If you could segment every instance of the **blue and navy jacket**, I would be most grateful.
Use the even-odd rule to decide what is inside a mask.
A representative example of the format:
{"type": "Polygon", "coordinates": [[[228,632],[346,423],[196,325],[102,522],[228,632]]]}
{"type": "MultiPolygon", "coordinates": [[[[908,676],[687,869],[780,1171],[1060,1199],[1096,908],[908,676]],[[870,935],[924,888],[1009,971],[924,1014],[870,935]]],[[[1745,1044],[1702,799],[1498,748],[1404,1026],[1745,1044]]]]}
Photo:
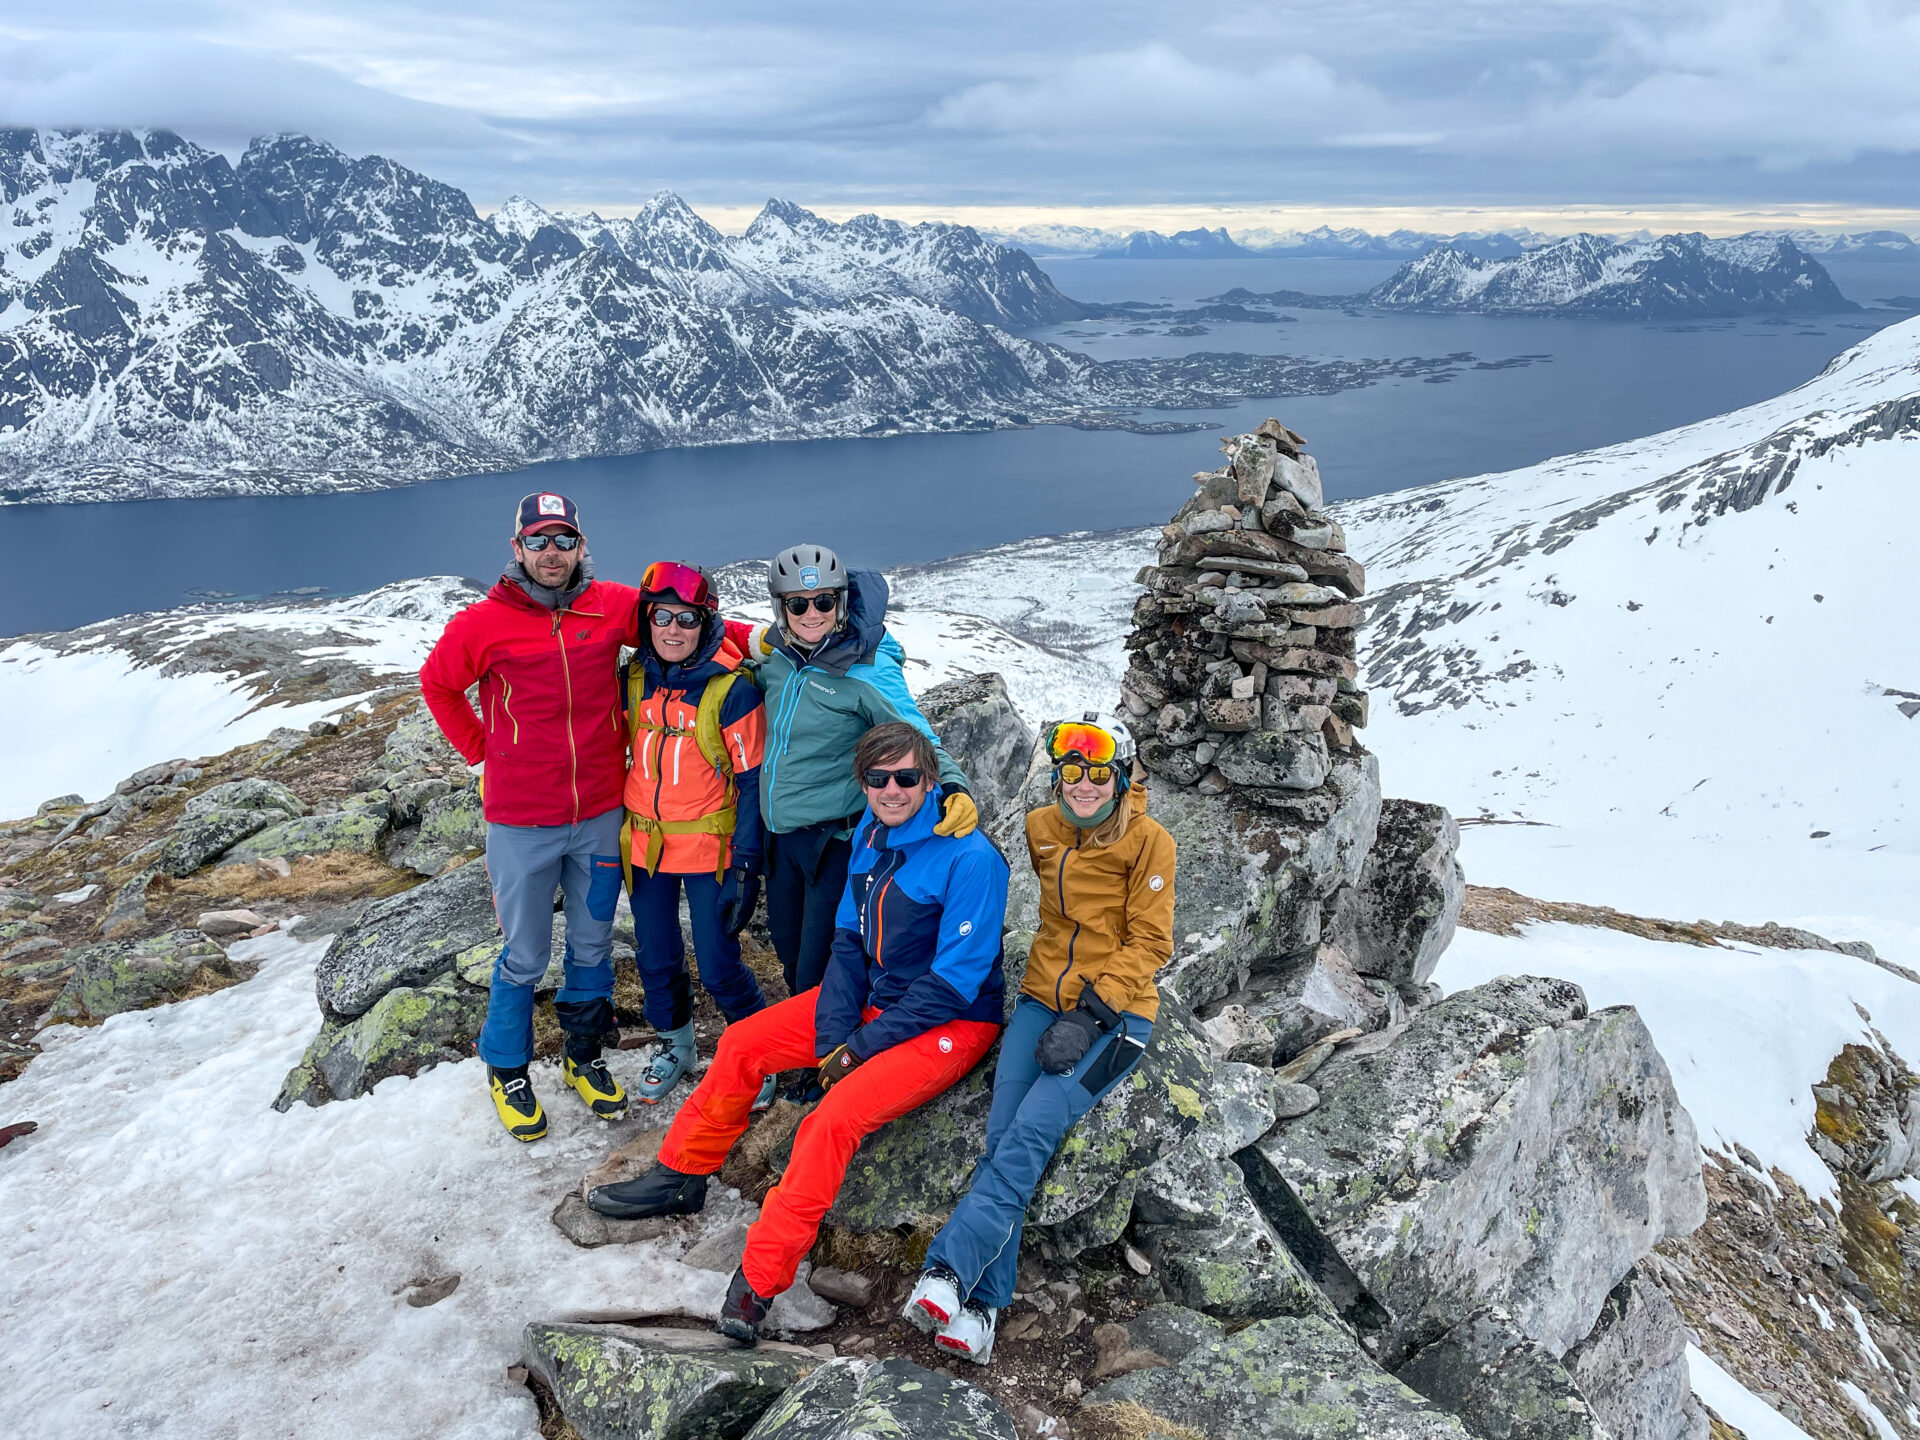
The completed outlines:
{"type": "Polygon", "coordinates": [[[967,789],[966,778],[919,711],[903,677],[904,650],[883,626],[889,592],[884,576],[873,570],[849,571],[847,621],[809,654],[786,642],[757,666],[756,679],[766,696],[767,734],[760,789],[762,815],[767,829],[783,834],[830,822],[842,827],[865,809],[865,798],[851,767],[855,745],[868,729],[885,722],[906,721],[932,739],[939,761],[940,783],[948,789],[967,789]]]}
{"type": "Polygon", "coordinates": [[[935,836],[941,793],[937,785],[914,817],[897,829],[878,824],[869,809],[854,832],[847,885],[840,902],[829,961],[816,1001],[816,1053],[822,1057],[844,1042],[862,1061],[956,1018],[1001,1023],[1005,988],[1001,943],[1009,881],[1009,866],[982,829],[964,837],[935,836]],[[868,1007],[882,1012],[863,1023],[868,1007]]]}

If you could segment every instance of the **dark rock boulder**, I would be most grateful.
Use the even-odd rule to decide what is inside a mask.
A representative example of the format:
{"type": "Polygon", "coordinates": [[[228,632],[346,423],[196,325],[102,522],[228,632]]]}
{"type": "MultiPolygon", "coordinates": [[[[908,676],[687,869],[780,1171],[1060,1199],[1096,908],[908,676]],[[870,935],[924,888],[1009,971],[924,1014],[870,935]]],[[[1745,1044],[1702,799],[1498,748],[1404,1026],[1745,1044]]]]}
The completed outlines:
{"type": "Polygon", "coordinates": [[[781,1395],[821,1364],[820,1358],[799,1347],[769,1341],[747,1350],[710,1331],[590,1324],[532,1323],[524,1329],[523,1356],[529,1371],[551,1392],[567,1421],[586,1440],[731,1440],[744,1434],[781,1395]]]}
{"type": "Polygon", "coordinates": [[[1483,1440],[1592,1440],[1606,1433],[1596,1429],[1588,1402],[1562,1364],[1541,1345],[1518,1332],[1499,1312],[1482,1310],[1423,1347],[1394,1373],[1413,1389],[1460,1418],[1469,1431],[1483,1440]]]}
{"type": "Polygon", "coordinates": [[[257,775],[212,786],[186,802],[182,813],[189,818],[220,810],[260,810],[272,812],[276,818],[296,818],[307,814],[307,807],[289,787],[257,775]]]}
{"type": "MultiPolygon", "coordinates": [[[[394,863],[429,877],[438,875],[453,858],[477,856],[485,850],[486,826],[478,787],[446,791],[427,800],[419,811],[418,830],[390,856],[394,863]]],[[[446,785],[444,781],[421,781],[421,788],[446,785]]]]}
{"type": "Polygon", "coordinates": [[[231,850],[236,845],[275,824],[283,816],[281,811],[254,806],[243,808],[213,808],[186,815],[150,851],[136,852],[135,859],[147,859],[156,869],[180,879],[188,876],[231,850]]]}
{"type": "Polygon", "coordinates": [[[1342,950],[1357,973],[1385,980],[1406,993],[1426,984],[1453,935],[1465,891],[1465,878],[1458,858],[1459,828],[1444,807],[1390,798],[1382,803],[1376,837],[1357,882],[1340,893],[1329,927],[1329,938],[1342,950]]]}
{"type": "Polygon", "coordinates": [[[767,1408],[747,1435],[749,1440],[955,1440],[1016,1440],[1016,1429],[1004,1410],[983,1391],[901,1359],[865,1360],[841,1358],[820,1365],[767,1408]]]}
{"type": "Polygon", "coordinates": [[[1140,1437],[1201,1435],[1210,1440],[1466,1440],[1460,1422],[1376,1367],[1345,1329],[1322,1318],[1277,1318],[1253,1324],[1228,1337],[1201,1343],[1176,1363],[1123,1375],[1091,1391],[1078,1414],[1114,1434],[1140,1437]]]}
{"type": "Polygon", "coordinates": [[[982,817],[994,818],[1019,797],[1036,737],[1014,707],[1002,676],[983,672],[930,688],[917,698],[922,713],[967,776],[982,817]]]}
{"type": "Polygon", "coordinates": [[[1615,1440],[1706,1440],[1708,1419],[1693,1395],[1686,1354],[1687,1334],[1681,1317],[1668,1296],[1636,1267],[1610,1292],[1592,1332],[1562,1356],[1562,1362],[1591,1407],[1596,1422],[1615,1440]]]}
{"type": "Polygon", "coordinates": [[[350,1018],[364,1013],[391,988],[418,985],[452,969],[459,953],[499,935],[485,866],[471,862],[404,893],[376,902],[358,921],[336,936],[317,966],[316,990],[323,1012],[350,1018]]]}

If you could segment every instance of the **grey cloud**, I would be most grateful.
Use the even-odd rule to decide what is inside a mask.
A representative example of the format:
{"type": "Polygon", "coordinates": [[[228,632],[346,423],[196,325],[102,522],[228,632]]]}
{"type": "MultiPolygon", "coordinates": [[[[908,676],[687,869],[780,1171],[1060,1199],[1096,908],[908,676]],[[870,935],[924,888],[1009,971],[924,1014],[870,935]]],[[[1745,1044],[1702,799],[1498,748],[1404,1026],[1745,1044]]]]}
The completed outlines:
{"type": "Polygon", "coordinates": [[[1334,0],[1063,3],[933,0],[910,8],[829,0],[803,7],[751,0],[701,7],[588,0],[285,4],[190,0],[167,9],[176,24],[155,31],[150,2],[86,0],[74,11],[37,14],[38,39],[0,42],[0,118],[22,123],[164,124],[229,147],[262,130],[305,129],[355,150],[378,149],[466,186],[483,207],[517,189],[557,203],[634,202],[661,186],[730,205],[785,191],[822,203],[1066,203],[1210,201],[1553,202],[1682,196],[1775,202],[1886,194],[1920,152],[1920,0],[1334,0]]]}

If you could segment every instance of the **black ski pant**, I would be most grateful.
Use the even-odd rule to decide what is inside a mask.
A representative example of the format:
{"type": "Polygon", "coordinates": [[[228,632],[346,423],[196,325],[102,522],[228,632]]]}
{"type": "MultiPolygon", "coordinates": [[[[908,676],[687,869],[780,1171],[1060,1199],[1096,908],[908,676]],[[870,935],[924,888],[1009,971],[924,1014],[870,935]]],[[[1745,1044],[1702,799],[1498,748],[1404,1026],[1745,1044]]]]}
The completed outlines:
{"type": "Polygon", "coordinates": [[[823,978],[832,943],[838,906],[846,885],[851,850],[850,839],[838,837],[846,822],[835,821],[786,833],[769,832],[765,897],[769,933],[781,963],[790,996],[817,987],[823,978]]]}

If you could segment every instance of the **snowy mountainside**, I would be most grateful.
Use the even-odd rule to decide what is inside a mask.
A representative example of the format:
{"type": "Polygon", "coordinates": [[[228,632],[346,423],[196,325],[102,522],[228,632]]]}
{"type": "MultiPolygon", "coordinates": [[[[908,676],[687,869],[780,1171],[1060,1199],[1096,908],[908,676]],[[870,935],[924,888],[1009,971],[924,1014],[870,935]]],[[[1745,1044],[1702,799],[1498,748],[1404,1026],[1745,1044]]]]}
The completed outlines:
{"type": "Polygon", "coordinates": [[[1395,788],[1449,804],[1457,812],[1621,835],[1858,851],[1920,849],[1920,640],[1909,622],[1915,598],[1908,544],[1920,521],[1920,321],[1887,328],[1837,358],[1824,374],[1782,397],[1678,430],[1500,475],[1478,476],[1336,506],[1370,573],[1363,679],[1374,695],[1369,742],[1394,758],[1395,788]]]}
{"type": "Polygon", "coordinates": [[[1061,294],[1026,254],[988,240],[971,227],[940,222],[906,225],[867,213],[837,224],[786,200],[770,199],[742,236],[729,238],[696,214],[680,197],[664,191],[648,201],[632,219],[607,221],[596,215],[549,212],[521,197],[511,198],[493,218],[503,233],[531,238],[547,227],[630,258],[694,298],[722,304],[757,302],[829,306],[875,293],[922,299],[985,323],[1017,328],[1085,317],[1091,311],[1061,294]]]}
{"type": "Polygon", "coordinates": [[[1414,260],[1363,297],[1368,304],[1389,309],[1665,318],[1760,313],[1834,313],[1858,308],[1842,296],[1822,266],[1785,238],[1755,234],[1715,240],[1696,233],[1621,242],[1583,233],[1509,257],[1489,259],[1456,246],[1441,246],[1414,260]]]}
{"type": "Polygon", "coordinates": [[[0,501],[152,498],[211,493],[299,493],[371,486],[667,445],[992,426],[1079,417],[1114,404],[1176,404],[1350,382],[1285,357],[1206,355],[1203,386],[1176,361],[1097,363],[996,327],[1080,313],[1024,255],[989,243],[967,227],[896,224],[866,215],[839,226],[777,201],[736,241],[720,235],[673,196],[661,196],[631,222],[558,222],[524,201],[508,205],[497,224],[479,218],[464,193],[374,155],[357,159],[305,136],[257,139],[236,165],[169,132],[0,130],[0,287],[0,501]]]}

